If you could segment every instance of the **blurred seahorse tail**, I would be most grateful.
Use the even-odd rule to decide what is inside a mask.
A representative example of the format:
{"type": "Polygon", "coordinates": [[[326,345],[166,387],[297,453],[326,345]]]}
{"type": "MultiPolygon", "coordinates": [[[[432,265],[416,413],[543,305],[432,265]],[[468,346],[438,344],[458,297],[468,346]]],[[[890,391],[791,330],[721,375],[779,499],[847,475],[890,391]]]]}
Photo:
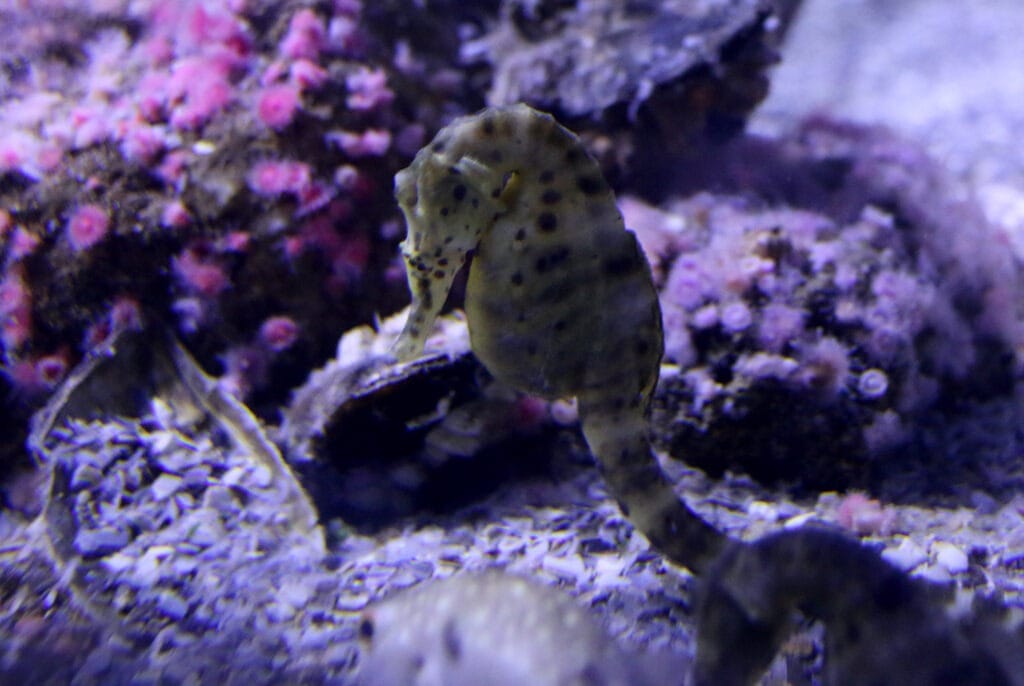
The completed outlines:
{"type": "Polygon", "coordinates": [[[621,396],[603,394],[590,398],[581,395],[578,400],[583,432],[611,492],[627,517],[660,553],[699,576],[706,571],[728,541],[727,537],[707,523],[676,496],[660,469],[647,440],[648,423],[645,418],[643,407],[621,407],[621,396]]]}

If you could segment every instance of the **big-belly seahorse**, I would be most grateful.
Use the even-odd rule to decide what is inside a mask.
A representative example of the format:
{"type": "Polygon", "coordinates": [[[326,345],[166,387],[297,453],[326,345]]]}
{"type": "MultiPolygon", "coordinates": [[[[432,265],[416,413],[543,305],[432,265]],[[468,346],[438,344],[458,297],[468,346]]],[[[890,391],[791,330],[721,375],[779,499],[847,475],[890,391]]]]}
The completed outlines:
{"type": "Polygon", "coordinates": [[[396,177],[396,196],[408,224],[407,238],[401,245],[413,301],[408,321],[394,349],[400,359],[419,354],[459,269],[473,251],[464,304],[473,352],[496,379],[518,390],[552,399],[576,396],[585,437],[612,492],[626,515],[660,552],[697,573],[704,571],[729,539],[701,519],[676,497],[652,454],[647,435],[647,409],[658,377],[663,348],[662,322],[658,298],[649,267],[634,234],[625,227],[610,187],[578,138],[548,115],[521,104],[489,109],[452,121],[396,177]]]}

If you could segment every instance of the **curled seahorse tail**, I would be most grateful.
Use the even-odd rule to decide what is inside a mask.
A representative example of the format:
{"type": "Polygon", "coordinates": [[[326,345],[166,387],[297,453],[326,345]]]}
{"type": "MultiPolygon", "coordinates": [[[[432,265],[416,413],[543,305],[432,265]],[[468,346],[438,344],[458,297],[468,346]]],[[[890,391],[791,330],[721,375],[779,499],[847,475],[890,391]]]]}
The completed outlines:
{"type": "Polygon", "coordinates": [[[628,518],[659,552],[697,575],[703,575],[730,539],[710,525],[678,498],[658,466],[647,439],[647,425],[642,408],[619,407],[609,400],[578,398],[583,432],[611,492],[628,518]]]}

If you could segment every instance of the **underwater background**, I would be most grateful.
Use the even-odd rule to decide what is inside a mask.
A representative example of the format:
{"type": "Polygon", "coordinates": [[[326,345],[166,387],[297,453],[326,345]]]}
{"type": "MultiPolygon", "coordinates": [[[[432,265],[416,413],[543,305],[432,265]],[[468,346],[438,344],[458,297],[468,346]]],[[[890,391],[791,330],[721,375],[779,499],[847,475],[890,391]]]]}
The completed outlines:
{"type": "Polygon", "coordinates": [[[1024,683],[1024,487],[1019,392],[1024,360],[1024,149],[1016,138],[1024,122],[1024,8],[1012,0],[989,0],[966,9],[948,0],[470,0],[0,0],[0,403],[0,683],[410,683],[867,683],[1024,683]],[[722,588],[671,561],[638,530],[595,465],[571,399],[527,396],[496,381],[474,355],[462,308],[466,278],[460,276],[422,357],[399,363],[392,355],[410,298],[394,177],[455,118],[520,101],[555,116],[599,167],[648,262],[660,305],[665,348],[649,414],[652,454],[681,501],[738,545],[715,566],[722,588]],[[780,637],[752,667],[744,661],[760,649],[728,631],[719,591],[780,637]],[[796,536],[747,568],[742,555],[778,533],[835,531],[838,539],[796,536]],[[877,580],[906,589],[900,612],[881,614],[877,580]],[[708,682],[708,655],[750,671],[708,682]],[[939,646],[953,657],[924,669],[922,648],[939,646]],[[786,585],[792,577],[823,591],[812,603],[786,585]],[[736,575],[749,598],[725,586],[736,575]]]}

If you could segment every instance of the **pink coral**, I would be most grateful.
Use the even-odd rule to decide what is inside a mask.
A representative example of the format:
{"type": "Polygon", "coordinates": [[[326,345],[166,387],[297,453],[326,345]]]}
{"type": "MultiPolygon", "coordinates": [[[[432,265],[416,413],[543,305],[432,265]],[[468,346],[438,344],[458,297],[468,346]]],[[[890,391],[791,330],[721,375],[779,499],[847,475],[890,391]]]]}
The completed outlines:
{"type": "Polygon", "coordinates": [[[35,363],[35,367],[36,375],[39,385],[47,389],[53,389],[66,376],[69,366],[68,354],[66,350],[65,350],[38,358],[35,363]]]}
{"type": "Polygon", "coordinates": [[[30,179],[35,180],[42,178],[43,169],[39,162],[43,146],[41,141],[35,135],[19,130],[0,132],[0,173],[11,171],[18,172],[30,179]]]}
{"type": "Polygon", "coordinates": [[[24,227],[17,226],[12,234],[8,245],[9,249],[9,256],[12,261],[18,261],[31,254],[38,248],[41,242],[40,238],[26,230],[24,227]]]}
{"type": "Polygon", "coordinates": [[[355,55],[362,51],[365,46],[365,38],[360,30],[358,21],[352,17],[344,16],[337,16],[332,18],[328,26],[327,46],[331,51],[341,54],[350,56],[355,55]]]}
{"type": "Polygon", "coordinates": [[[0,315],[9,313],[20,307],[29,300],[29,290],[23,279],[23,272],[21,268],[16,268],[8,271],[0,283],[0,315]]]}
{"type": "Polygon", "coordinates": [[[804,313],[800,309],[780,303],[770,303],[762,309],[762,316],[758,331],[758,340],[763,347],[772,352],[780,352],[789,343],[799,338],[804,328],[804,313]]]}
{"type": "Polygon", "coordinates": [[[226,252],[243,253],[248,251],[252,243],[252,235],[247,232],[239,230],[240,231],[232,231],[225,235],[219,243],[220,249],[226,252]]]}
{"type": "Polygon", "coordinates": [[[306,8],[298,11],[291,18],[288,29],[279,46],[279,53],[286,58],[316,60],[323,48],[326,35],[326,29],[322,20],[310,9],[306,8]]]}
{"type": "Polygon", "coordinates": [[[109,120],[105,111],[96,106],[76,107],[72,112],[70,121],[74,134],[72,149],[83,149],[100,143],[111,137],[112,133],[109,120]]]}
{"type": "Polygon", "coordinates": [[[291,160],[260,160],[251,168],[247,178],[248,185],[257,194],[266,197],[274,197],[287,193],[297,195],[311,183],[311,171],[309,165],[291,160]]]}
{"type": "Polygon", "coordinates": [[[394,98],[394,93],[387,86],[387,76],[383,70],[360,69],[348,75],[346,79],[346,86],[349,92],[346,103],[351,109],[362,111],[375,109],[383,105],[390,104],[394,98]]]}
{"type": "Polygon", "coordinates": [[[94,246],[104,239],[110,227],[110,219],[105,210],[97,204],[87,204],[76,209],[69,220],[67,228],[68,239],[72,248],[77,251],[82,251],[94,246]]]}
{"type": "Polygon", "coordinates": [[[28,341],[32,331],[32,323],[31,312],[26,308],[21,308],[4,315],[0,321],[0,340],[7,350],[20,348],[28,341]]]}
{"type": "Polygon", "coordinates": [[[190,291],[200,296],[211,297],[218,295],[230,286],[230,280],[223,266],[206,254],[206,250],[201,246],[194,246],[185,250],[172,260],[174,272],[182,284],[190,291]]]}
{"type": "Polygon", "coordinates": [[[721,309],[720,321],[723,328],[726,332],[732,334],[741,332],[750,327],[753,321],[753,317],[749,307],[742,302],[736,301],[727,304],[721,309]]]}
{"type": "Polygon", "coordinates": [[[191,220],[190,214],[184,204],[179,200],[173,200],[165,205],[161,213],[161,225],[167,228],[181,228],[187,226],[191,220]]]}
{"type": "Polygon", "coordinates": [[[244,398],[251,393],[253,389],[265,385],[268,374],[270,361],[266,350],[255,344],[234,346],[221,355],[221,361],[225,371],[218,380],[218,386],[225,391],[239,398],[244,398]]]}
{"type": "Polygon", "coordinates": [[[851,493],[844,498],[839,505],[837,512],[837,519],[840,525],[858,535],[884,535],[890,532],[895,522],[895,515],[889,508],[883,507],[878,500],[871,499],[861,493],[851,493]]]}
{"type": "Polygon", "coordinates": [[[803,347],[800,357],[802,366],[798,379],[806,386],[823,392],[829,395],[834,395],[844,388],[850,373],[850,362],[846,345],[832,337],[826,336],[803,347]]]}
{"type": "Polygon", "coordinates": [[[88,327],[83,340],[83,347],[87,350],[92,348],[106,340],[112,332],[126,330],[138,330],[142,328],[142,313],[138,301],[130,297],[125,296],[117,298],[109,309],[106,315],[88,327]]]}
{"type": "Polygon", "coordinates": [[[301,103],[299,88],[292,84],[278,84],[264,88],[258,97],[257,106],[257,115],[261,122],[268,127],[275,130],[281,130],[291,123],[301,103]]]}
{"type": "Polygon", "coordinates": [[[307,216],[322,209],[328,205],[334,196],[333,190],[325,184],[318,182],[313,182],[300,189],[298,194],[299,202],[299,206],[296,211],[295,216],[299,218],[307,216]]]}
{"type": "Polygon", "coordinates": [[[127,159],[152,164],[164,150],[167,144],[165,133],[162,127],[154,126],[138,123],[132,123],[126,127],[121,140],[121,151],[127,159]]]}
{"type": "MultiPolygon", "coordinates": [[[[212,45],[226,46],[241,55],[248,51],[250,42],[246,34],[244,26],[237,18],[217,7],[215,3],[196,3],[188,4],[177,37],[183,48],[193,50],[207,48],[212,45]]],[[[172,11],[180,11],[179,7],[172,11]]]]}
{"type": "Polygon", "coordinates": [[[385,129],[369,129],[363,132],[337,131],[330,132],[324,137],[330,142],[336,145],[349,157],[358,158],[383,155],[389,149],[391,142],[391,133],[385,129]]]}
{"type": "Polygon", "coordinates": [[[292,346],[298,338],[299,332],[299,326],[291,317],[280,315],[267,318],[261,326],[259,332],[260,340],[275,352],[280,352],[292,346]]]}
{"type": "Polygon", "coordinates": [[[328,72],[323,68],[317,64],[307,59],[300,59],[291,64],[289,71],[289,76],[292,83],[302,90],[313,89],[317,89],[324,85],[328,78],[328,72]]]}
{"type": "Polygon", "coordinates": [[[177,61],[167,84],[168,100],[175,105],[170,120],[172,127],[181,130],[192,130],[200,128],[213,116],[227,107],[234,98],[234,89],[230,81],[231,65],[207,56],[192,56],[177,61]]]}
{"type": "Polygon", "coordinates": [[[185,174],[189,157],[188,153],[182,150],[176,150],[166,155],[155,171],[156,175],[165,183],[174,188],[178,188],[185,178],[185,174]]]}

